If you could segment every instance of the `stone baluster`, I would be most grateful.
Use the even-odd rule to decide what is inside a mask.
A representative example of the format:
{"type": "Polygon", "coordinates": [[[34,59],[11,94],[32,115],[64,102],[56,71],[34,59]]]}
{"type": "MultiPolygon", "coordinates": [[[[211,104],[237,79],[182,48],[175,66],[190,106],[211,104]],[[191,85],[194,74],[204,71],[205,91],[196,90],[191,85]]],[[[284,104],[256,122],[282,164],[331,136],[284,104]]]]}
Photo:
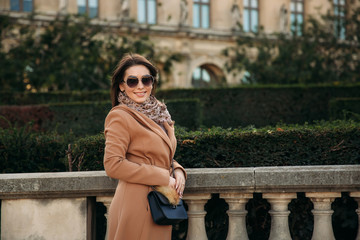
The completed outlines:
{"type": "Polygon", "coordinates": [[[268,212],[271,216],[271,227],[269,240],[291,240],[291,237],[289,229],[288,221],[288,217],[290,213],[288,209],[288,205],[293,198],[294,200],[297,196],[296,193],[264,193],[263,198],[267,200],[271,205],[271,210],[268,212]]]}
{"type": "Polygon", "coordinates": [[[355,240],[360,240],[360,192],[351,192],[350,195],[352,197],[357,201],[358,205],[358,210],[357,208],[356,212],[358,215],[358,229],[357,236],[355,240]]]}
{"type": "Polygon", "coordinates": [[[204,210],[204,206],[211,197],[211,194],[185,194],[183,198],[184,202],[185,201],[188,206],[188,225],[187,240],[207,240],[207,236],[205,226],[205,219],[206,211],[204,210]]]}
{"type": "Polygon", "coordinates": [[[107,234],[108,236],[108,215],[111,202],[113,198],[112,196],[106,196],[102,197],[96,197],[96,201],[99,202],[103,203],[107,210],[105,214],[103,215],[105,216],[107,221],[107,225],[106,225],[107,227],[105,239],[106,240],[108,239],[107,234]]]}
{"type": "Polygon", "coordinates": [[[245,210],[245,206],[249,199],[250,199],[254,196],[252,194],[240,193],[224,193],[220,194],[220,198],[222,198],[228,203],[229,209],[227,213],[229,217],[229,227],[228,231],[227,240],[248,240],[248,236],[246,228],[246,217],[247,211],[245,210]]]}
{"type": "Polygon", "coordinates": [[[341,193],[333,192],[317,192],[312,193],[306,193],[306,197],[310,198],[314,205],[312,212],[314,216],[314,228],[312,238],[312,240],[321,240],[325,239],[330,240],[336,240],[333,233],[332,222],[332,217],[333,211],[331,207],[332,202],[338,197],[341,197],[341,193]]]}

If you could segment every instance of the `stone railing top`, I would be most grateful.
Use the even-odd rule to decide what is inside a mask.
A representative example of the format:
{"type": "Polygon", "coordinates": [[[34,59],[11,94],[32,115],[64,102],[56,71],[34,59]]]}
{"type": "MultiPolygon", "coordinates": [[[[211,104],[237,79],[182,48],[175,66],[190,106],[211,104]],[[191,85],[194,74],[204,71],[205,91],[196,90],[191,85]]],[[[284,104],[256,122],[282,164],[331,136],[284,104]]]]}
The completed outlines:
{"type": "MultiPolygon", "coordinates": [[[[275,167],[237,168],[205,168],[187,169],[188,177],[185,193],[203,193],[248,192],[246,193],[259,192],[323,192],[334,191],[341,192],[360,191],[360,165],[333,165],[331,166],[309,166],[275,167]]],[[[0,174],[0,199],[17,198],[37,198],[83,196],[104,196],[113,194],[117,185],[117,181],[106,176],[105,171],[92,171],[88,172],[34,173],[12,174],[0,174]]]]}

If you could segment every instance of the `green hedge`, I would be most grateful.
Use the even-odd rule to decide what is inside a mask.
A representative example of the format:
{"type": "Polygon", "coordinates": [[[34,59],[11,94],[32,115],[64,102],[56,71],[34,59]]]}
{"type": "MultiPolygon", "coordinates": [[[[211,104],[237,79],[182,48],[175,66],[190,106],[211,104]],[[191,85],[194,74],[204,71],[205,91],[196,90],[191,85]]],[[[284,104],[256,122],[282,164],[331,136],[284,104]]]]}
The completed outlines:
{"type": "MultiPolygon", "coordinates": [[[[287,125],[275,127],[238,129],[230,129],[214,128],[188,132],[181,129],[176,129],[176,133],[178,145],[175,157],[184,167],[189,168],[199,167],[204,168],[233,167],[278,166],[311,165],[323,165],[360,164],[360,123],[352,122],[338,121],[336,122],[321,122],[316,125],[311,125],[293,126],[287,125]]],[[[104,139],[102,135],[97,135],[99,136],[80,139],[75,143],[74,156],[84,155],[85,160],[81,168],[83,170],[102,170],[103,151],[104,139]],[[88,146],[102,146],[97,148],[88,146]]]]}
{"type": "Polygon", "coordinates": [[[330,111],[330,119],[342,119],[346,120],[347,119],[360,120],[360,98],[337,98],[331,100],[329,105],[330,111]]]}
{"type": "Polygon", "coordinates": [[[67,144],[71,140],[71,135],[63,135],[61,136],[53,133],[49,134],[34,133],[30,131],[28,125],[21,128],[0,129],[0,173],[13,173],[36,172],[51,172],[66,171],[65,160],[65,152],[67,144]]]}
{"type": "Polygon", "coordinates": [[[70,92],[46,92],[42,93],[42,92],[38,93],[26,92],[25,93],[21,92],[3,92],[5,91],[0,92],[0,105],[34,105],[54,103],[72,102],[87,101],[107,101],[110,99],[110,95],[109,91],[100,90],[102,91],[84,91],[80,92],[76,91],[70,92]]]}
{"type": "Polygon", "coordinates": [[[4,117],[0,121],[0,127],[5,128],[10,127],[4,119],[4,118],[16,125],[22,126],[31,121],[35,124],[32,125],[33,130],[44,131],[56,131],[61,134],[71,132],[78,136],[92,135],[97,134],[103,131],[104,120],[111,107],[111,102],[74,102],[72,103],[58,103],[43,105],[15,106],[0,106],[0,116],[4,117]]]}
{"type": "Polygon", "coordinates": [[[202,107],[200,101],[197,99],[176,99],[174,100],[170,100],[166,101],[167,108],[171,115],[173,120],[175,120],[176,124],[177,125],[182,126],[188,128],[192,130],[198,129],[202,124],[202,107]]]}
{"type": "Polygon", "coordinates": [[[229,127],[242,127],[252,125],[259,127],[270,125],[274,125],[280,122],[291,124],[303,124],[307,122],[311,123],[318,120],[329,120],[329,101],[334,98],[349,98],[360,97],[360,85],[352,86],[337,86],[309,87],[301,86],[245,87],[210,89],[185,89],[159,91],[157,95],[160,99],[167,99],[197,98],[201,101],[203,108],[203,124],[208,127],[214,126],[229,127]]]}
{"type": "MultiPolygon", "coordinates": [[[[92,135],[100,133],[103,131],[105,118],[111,107],[110,101],[103,102],[75,102],[55,103],[40,105],[8,106],[0,106],[0,116],[2,116],[9,121],[20,126],[25,126],[28,122],[33,121],[34,124],[32,126],[34,130],[43,131],[51,131],[55,130],[60,134],[71,132],[78,136],[92,135]]],[[[181,100],[171,100],[167,102],[168,108],[177,125],[183,126],[192,129],[197,129],[201,124],[201,107],[199,101],[195,99],[185,99],[181,100]]],[[[0,118],[0,127],[5,128],[9,127],[8,121],[0,118]]]]}
{"type": "MultiPolygon", "coordinates": [[[[175,158],[186,168],[201,167],[215,168],[220,167],[240,167],[314,165],[360,164],[360,123],[351,121],[337,121],[335,122],[321,122],[315,125],[287,125],[257,129],[251,127],[243,129],[224,129],[220,128],[204,129],[197,131],[186,131],[180,127],[175,128],[178,144],[175,158]]],[[[71,165],[73,170],[103,170],[104,139],[103,134],[78,138],[73,135],[61,135],[53,133],[43,133],[27,131],[27,127],[17,128],[13,127],[9,129],[0,129],[0,172],[62,171],[69,169],[67,157],[68,144],[71,144],[71,159],[75,162],[71,165]]]]}
{"type": "MultiPolygon", "coordinates": [[[[226,127],[241,127],[252,125],[259,127],[270,125],[274,125],[280,122],[291,124],[303,124],[307,122],[311,123],[320,120],[330,120],[332,115],[329,112],[329,103],[331,99],[338,98],[360,98],[360,85],[353,85],[349,86],[246,86],[231,88],[207,89],[187,89],[161,90],[156,93],[159,100],[163,99],[167,102],[177,99],[198,99],[203,113],[195,113],[201,120],[195,120],[208,127],[217,126],[226,127]]],[[[0,104],[16,104],[20,105],[27,104],[45,104],[59,102],[84,101],[108,101],[110,94],[106,91],[96,91],[92,92],[54,93],[16,93],[0,94],[0,104]]],[[[186,115],[192,116],[196,110],[189,107],[180,109],[182,113],[179,117],[186,115]]],[[[190,126],[195,125],[191,123],[190,126]]]]}

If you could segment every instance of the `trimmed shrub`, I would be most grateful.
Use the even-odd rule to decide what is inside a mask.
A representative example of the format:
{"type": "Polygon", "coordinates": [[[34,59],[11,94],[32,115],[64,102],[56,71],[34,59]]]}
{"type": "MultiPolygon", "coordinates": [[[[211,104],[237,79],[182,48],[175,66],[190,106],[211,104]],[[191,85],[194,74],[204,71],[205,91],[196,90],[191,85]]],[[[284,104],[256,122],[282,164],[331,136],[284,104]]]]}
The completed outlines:
{"type": "Polygon", "coordinates": [[[109,101],[110,97],[109,91],[101,90],[99,91],[84,91],[78,92],[80,91],[56,92],[41,92],[37,93],[27,92],[0,92],[0,105],[34,105],[54,103],[72,102],[87,101],[109,101]]]}
{"type": "Polygon", "coordinates": [[[177,126],[178,125],[193,130],[197,129],[201,126],[202,122],[202,109],[200,101],[197,99],[173,99],[175,100],[170,100],[166,101],[167,108],[171,115],[173,120],[175,120],[177,126]]]}
{"type": "Polygon", "coordinates": [[[341,119],[345,120],[347,119],[351,119],[359,121],[360,119],[360,98],[338,98],[336,99],[332,99],[330,102],[329,106],[330,110],[329,109],[330,115],[330,119],[334,120],[337,119],[341,119]]]}
{"type": "MultiPolygon", "coordinates": [[[[196,167],[205,168],[244,167],[273,166],[318,165],[328,165],[359,164],[360,160],[360,123],[343,121],[337,121],[335,122],[320,122],[315,125],[292,126],[288,125],[273,127],[269,127],[258,129],[251,127],[244,129],[224,129],[220,128],[204,129],[197,131],[186,132],[181,128],[176,128],[176,133],[178,144],[175,159],[181,163],[185,168],[192,168],[196,167]]],[[[80,156],[84,153],[84,160],[87,164],[79,168],[83,170],[103,170],[102,159],[103,161],[103,147],[94,148],[88,146],[103,146],[104,142],[104,138],[101,134],[95,137],[87,137],[76,142],[77,147],[74,151],[75,156],[80,156]]]]}
{"type": "Polygon", "coordinates": [[[78,136],[92,135],[97,134],[102,132],[104,127],[104,121],[107,114],[111,108],[111,102],[77,102],[75,103],[61,103],[53,104],[49,105],[49,109],[53,112],[53,118],[48,120],[44,122],[43,127],[46,130],[56,129],[60,133],[66,133],[70,131],[78,136]]]}
{"type": "MultiPolygon", "coordinates": [[[[179,114],[173,111],[175,107],[168,106],[174,116],[176,115],[175,121],[180,125],[186,126],[192,129],[194,125],[200,124],[209,127],[216,126],[237,128],[252,125],[259,127],[277,124],[281,122],[289,124],[303,124],[307,122],[311,123],[321,120],[329,120],[331,115],[329,113],[329,100],[336,98],[360,98],[360,85],[351,85],[347,86],[245,86],[233,88],[205,89],[186,89],[164,90],[158,91],[157,96],[158,100],[163,99],[171,105],[171,101],[181,99],[185,101],[189,99],[198,99],[200,108],[193,106],[176,107],[180,109],[181,113],[179,114]],[[195,114],[201,118],[200,122],[191,123],[182,122],[183,116],[192,116],[195,114]]],[[[98,102],[105,101],[109,101],[109,95],[108,91],[95,91],[91,92],[47,93],[15,93],[10,97],[8,93],[0,96],[0,104],[16,104],[20,105],[29,104],[42,104],[77,101],[93,101],[98,102]]]]}
{"type": "MultiPolygon", "coordinates": [[[[3,119],[5,118],[18,126],[24,126],[29,122],[33,122],[32,129],[38,131],[51,131],[55,129],[59,133],[66,133],[71,132],[78,136],[94,135],[103,131],[104,125],[104,120],[111,108],[111,101],[107,101],[103,102],[76,102],[54,103],[42,105],[8,106],[0,106],[0,116],[5,117],[0,120],[0,128],[8,128],[9,124],[3,119]]],[[[171,100],[167,103],[169,111],[176,122],[176,124],[193,130],[201,126],[201,107],[199,101],[195,99],[186,99],[182,100],[171,100]]]]}
{"type": "Polygon", "coordinates": [[[311,123],[321,120],[329,120],[329,101],[333,98],[339,98],[360,97],[360,85],[354,85],[350,86],[326,86],[322,87],[294,86],[263,86],[209,89],[188,89],[168,90],[158,91],[157,97],[163,99],[176,99],[195,98],[199,99],[202,104],[203,112],[203,119],[202,124],[208,127],[216,126],[220,126],[224,128],[230,127],[234,128],[252,125],[259,127],[270,125],[275,125],[281,122],[289,124],[303,124],[307,122],[311,123]]]}
{"type": "Polygon", "coordinates": [[[45,134],[35,133],[30,131],[31,126],[27,125],[21,128],[17,128],[13,127],[8,129],[0,129],[0,173],[12,173],[35,172],[52,172],[65,171],[64,156],[66,148],[65,147],[67,142],[71,139],[70,135],[63,136],[53,133],[45,134]]]}

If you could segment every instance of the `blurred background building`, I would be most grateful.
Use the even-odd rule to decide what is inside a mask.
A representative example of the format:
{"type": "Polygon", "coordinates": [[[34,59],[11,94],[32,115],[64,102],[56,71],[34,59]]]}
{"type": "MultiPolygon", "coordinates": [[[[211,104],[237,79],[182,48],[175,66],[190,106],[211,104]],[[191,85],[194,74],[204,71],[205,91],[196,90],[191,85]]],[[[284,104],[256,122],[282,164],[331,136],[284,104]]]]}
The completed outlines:
{"type": "MultiPolygon", "coordinates": [[[[167,80],[162,84],[162,88],[179,88],[204,87],[222,85],[235,85],[240,83],[241,76],[237,73],[228,72],[223,69],[226,59],[222,53],[224,49],[235,45],[238,37],[245,36],[256,37],[256,33],[260,31],[266,34],[276,33],[301,34],[303,25],[310,16],[320,19],[321,15],[330,13],[337,17],[338,22],[343,21],[346,13],[358,6],[360,1],[352,0],[202,0],[54,0],[0,0],[0,12],[13,18],[26,19],[32,13],[36,19],[42,21],[53,20],[57,15],[78,14],[85,14],[89,16],[94,24],[110,26],[120,34],[125,35],[130,34],[136,36],[148,35],[155,46],[163,51],[181,53],[184,57],[183,61],[174,63],[173,70],[167,80]]],[[[345,37],[345,29],[334,28],[339,39],[345,37]]]]}

